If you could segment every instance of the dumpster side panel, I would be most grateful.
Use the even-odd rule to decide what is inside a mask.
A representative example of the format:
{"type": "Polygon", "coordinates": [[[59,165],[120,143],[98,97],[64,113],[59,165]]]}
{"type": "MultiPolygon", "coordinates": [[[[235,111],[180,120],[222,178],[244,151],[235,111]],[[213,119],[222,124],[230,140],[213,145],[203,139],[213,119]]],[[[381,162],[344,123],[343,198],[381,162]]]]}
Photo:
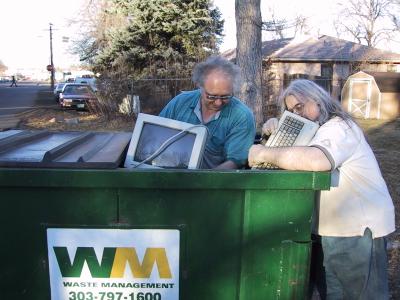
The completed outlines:
{"type": "Polygon", "coordinates": [[[180,300],[202,299],[216,300],[293,299],[305,299],[309,274],[311,218],[315,195],[322,189],[329,189],[330,180],[329,173],[272,171],[229,171],[127,170],[6,169],[0,167],[0,208],[2,212],[0,235],[4,241],[0,253],[3,260],[0,276],[0,299],[45,300],[50,298],[46,228],[88,228],[178,229],[180,233],[179,278],[180,300]]]}
{"type": "Polygon", "coordinates": [[[226,190],[224,192],[213,190],[144,190],[122,189],[120,193],[120,219],[122,223],[140,227],[157,228],[165,228],[166,226],[179,229],[181,233],[180,260],[181,277],[180,282],[180,299],[237,299],[239,290],[240,258],[241,246],[242,220],[244,191],[226,190]]]}
{"type": "Polygon", "coordinates": [[[268,192],[252,190],[247,192],[244,207],[244,216],[241,278],[240,299],[259,299],[267,297],[271,299],[306,299],[309,269],[308,265],[311,251],[310,234],[312,211],[314,203],[314,195],[313,191],[299,190],[278,191],[272,190],[268,192]]]}
{"type": "Polygon", "coordinates": [[[50,289],[48,264],[46,228],[50,227],[107,226],[116,221],[117,213],[117,198],[115,190],[105,189],[97,189],[39,188],[1,188],[0,211],[4,212],[0,220],[0,233],[3,240],[0,255],[2,260],[0,276],[0,299],[50,299],[50,289]]]}

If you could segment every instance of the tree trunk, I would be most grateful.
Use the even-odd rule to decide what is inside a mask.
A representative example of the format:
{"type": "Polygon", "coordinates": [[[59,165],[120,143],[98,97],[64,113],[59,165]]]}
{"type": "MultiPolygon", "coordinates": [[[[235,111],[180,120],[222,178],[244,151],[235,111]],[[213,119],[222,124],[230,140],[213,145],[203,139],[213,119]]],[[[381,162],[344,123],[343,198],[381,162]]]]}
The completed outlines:
{"type": "Polygon", "coordinates": [[[235,0],[235,8],[237,45],[236,62],[241,69],[242,79],[242,84],[239,96],[253,111],[258,129],[262,126],[263,122],[262,99],[262,71],[261,32],[262,20],[260,8],[260,0],[235,0]]]}

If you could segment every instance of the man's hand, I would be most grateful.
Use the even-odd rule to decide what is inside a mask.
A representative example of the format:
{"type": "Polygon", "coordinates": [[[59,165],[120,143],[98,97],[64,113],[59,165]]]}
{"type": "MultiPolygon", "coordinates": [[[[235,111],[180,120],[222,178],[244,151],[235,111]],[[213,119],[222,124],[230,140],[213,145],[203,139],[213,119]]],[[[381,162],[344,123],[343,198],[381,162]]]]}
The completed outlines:
{"type": "Polygon", "coordinates": [[[238,167],[233,161],[227,160],[229,161],[226,161],[215,167],[214,169],[222,170],[225,169],[237,169],[238,167]]]}

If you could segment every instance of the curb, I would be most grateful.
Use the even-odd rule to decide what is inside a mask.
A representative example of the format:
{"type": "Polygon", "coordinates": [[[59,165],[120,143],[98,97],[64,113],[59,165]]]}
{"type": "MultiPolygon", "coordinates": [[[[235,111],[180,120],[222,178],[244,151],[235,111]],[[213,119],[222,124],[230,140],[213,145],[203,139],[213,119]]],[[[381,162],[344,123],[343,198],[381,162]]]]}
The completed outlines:
{"type": "Polygon", "coordinates": [[[17,129],[21,122],[22,121],[18,118],[17,118],[10,116],[6,116],[4,117],[0,117],[0,131],[4,131],[12,129],[17,129]]]}
{"type": "Polygon", "coordinates": [[[40,110],[38,108],[34,108],[19,113],[6,115],[0,116],[0,131],[4,131],[18,128],[21,122],[21,118],[31,114],[33,114],[38,110],[40,110]]]}

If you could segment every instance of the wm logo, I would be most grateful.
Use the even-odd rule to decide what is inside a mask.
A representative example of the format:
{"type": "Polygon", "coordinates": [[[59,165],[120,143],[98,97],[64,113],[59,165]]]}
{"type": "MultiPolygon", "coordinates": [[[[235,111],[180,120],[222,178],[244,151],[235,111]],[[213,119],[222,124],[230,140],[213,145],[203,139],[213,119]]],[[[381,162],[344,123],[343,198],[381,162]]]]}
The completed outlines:
{"type": "Polygon", "coordinates": [[[137,255],[135,248],[130,248],[120,247],[116,248],[110,247],[105,247],[103,253],[100,264],[93,247],[78,247],[74,259],[71,263],[67,247],[53,247],[54,251],[61,273],[63,277],[80,277],[85,261],[93,278],[123,278],[124,272],[127,262],[134,278],[149,278],[151,274],[154,264],[156,264],[158,272],[160,278],[167,279],[172,278],[169,264],[165,248],[147,248],[141,264],[137,255]]]}

